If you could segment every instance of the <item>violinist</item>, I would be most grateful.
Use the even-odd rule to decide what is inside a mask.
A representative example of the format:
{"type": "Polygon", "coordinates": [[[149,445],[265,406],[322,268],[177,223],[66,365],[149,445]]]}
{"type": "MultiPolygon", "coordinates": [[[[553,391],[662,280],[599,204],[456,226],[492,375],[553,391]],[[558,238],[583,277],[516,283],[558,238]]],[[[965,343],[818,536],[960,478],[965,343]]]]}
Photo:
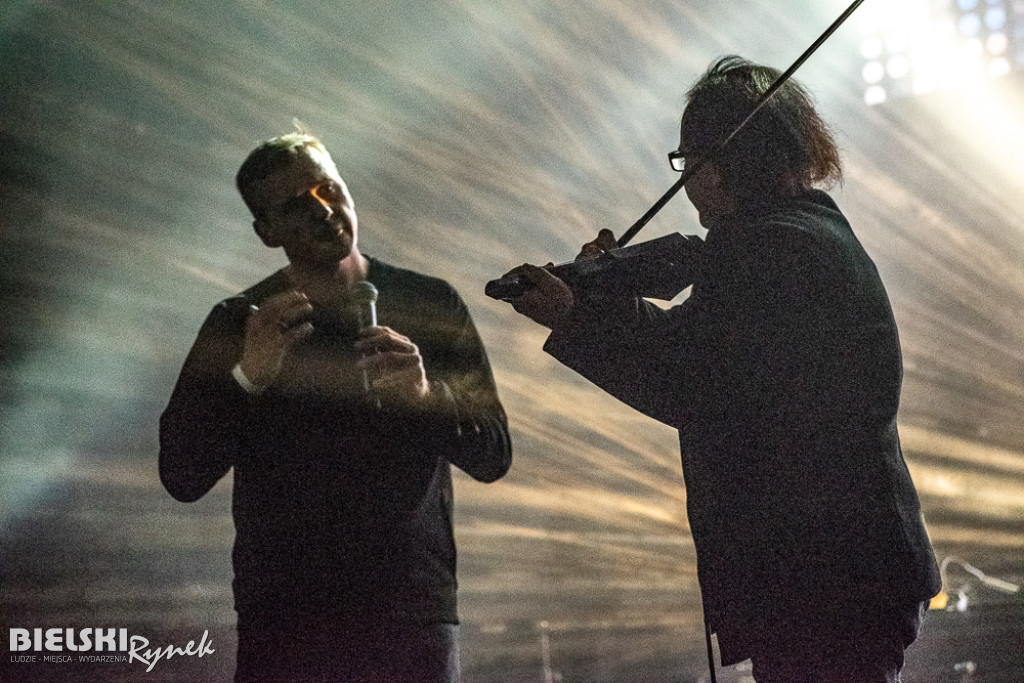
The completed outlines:
{"type": "MultiPolygon", "coordinates": [[[[896,420],[902,381],[901,349],[891,306],[879,274],[835,202],[823,190],[842,180],[841,160],[831,132],[801,85],[789,80],[723,148],[719,143],[745,119],[779,72],[731,55],[714,62],[688,92],[678,148],[668,155],[675,170],[700,163],[684,187],[707,233],[700,261],[693,265],[692,292],[682,304],[666,310],[640,298],[603,292],[599,286],[571,287],[547,269],[524,264],[508,274],[533,285],[511,301],[516,311],[551,329],[545,351],[637,410],[679,430],[689,521],[695,545],[707,628],[717,636],[723,666],[751,658],[757,683],[898,681],[906,647],[917,637],[928,599],[940,590],[939,572],[900,446],[896,420]]],[[[612,232],[603,229],[577,259],[595,258],[616,247],[612,232]]]]}

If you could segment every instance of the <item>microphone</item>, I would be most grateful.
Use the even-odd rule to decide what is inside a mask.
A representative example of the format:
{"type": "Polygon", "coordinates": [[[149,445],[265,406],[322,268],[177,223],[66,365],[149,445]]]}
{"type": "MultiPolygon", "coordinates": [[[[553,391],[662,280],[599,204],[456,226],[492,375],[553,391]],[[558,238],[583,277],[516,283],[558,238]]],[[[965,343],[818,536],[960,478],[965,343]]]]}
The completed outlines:
{"type": "Polygon", "coordinates": [[[370,281],[361,281],[352,285],[347,291],[350,307],[356,314],[358,325],[360,331],[368,327],[377,326],[376,301],[378,297],[378,290],[370,281]]]}
{"type": "MultiPolygon", "coordinates": [[[[354,284],[347,290],[348,303],[350,310],[356,314],[358,332],[377,325],[376,302],[378,295],[378,289],[368,281],[361,281],[354,284]]],[[[361,377],[364,393],[371,401],[378,410],[381,406],[379,397],[373,395],[368,374],[364,368],[361,373],[361,377]]]]}

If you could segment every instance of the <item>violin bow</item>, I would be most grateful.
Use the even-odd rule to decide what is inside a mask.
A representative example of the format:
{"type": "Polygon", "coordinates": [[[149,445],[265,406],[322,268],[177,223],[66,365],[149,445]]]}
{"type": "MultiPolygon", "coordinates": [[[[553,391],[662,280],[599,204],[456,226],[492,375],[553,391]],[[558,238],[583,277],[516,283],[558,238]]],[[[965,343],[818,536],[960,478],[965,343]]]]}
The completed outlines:
{"type": "Polygon", "coordinates": [[[709,160],[717,156],[728,143],[732,140],[814,52],[848,19],[864,0],[855,0],[797,59],[788,69],[779,76],[759,98],[751,111],[712,151],[707,157],[699,158],[693,166],[683,171],[680,177],[660,199],[617,239],[617,246],[621,248],[627,245],[646,224],[669,202],[695,173],[709,160]]]}

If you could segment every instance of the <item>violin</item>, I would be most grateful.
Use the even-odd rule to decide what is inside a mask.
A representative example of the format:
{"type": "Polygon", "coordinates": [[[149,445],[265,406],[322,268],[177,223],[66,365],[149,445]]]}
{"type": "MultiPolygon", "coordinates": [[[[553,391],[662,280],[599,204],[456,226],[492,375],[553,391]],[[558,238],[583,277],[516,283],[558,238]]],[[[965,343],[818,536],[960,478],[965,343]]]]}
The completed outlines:
{"type": "MultiPolygon", "coordinates": [[[[598,291],[607,296],[629,296],[671,300],[693,282],[694,275],[700,263],[704,244],[702,238],[675,233],[627,247],[612,249],[593,259],[585,259],[549,266],[547,270],[564,281],[575,291],[598,291]]],[[[512,301],[526,292],[531,286],[529,282],[512,275],[489,281],[485,287],[485,295],[498,300],[512,301]]]]}

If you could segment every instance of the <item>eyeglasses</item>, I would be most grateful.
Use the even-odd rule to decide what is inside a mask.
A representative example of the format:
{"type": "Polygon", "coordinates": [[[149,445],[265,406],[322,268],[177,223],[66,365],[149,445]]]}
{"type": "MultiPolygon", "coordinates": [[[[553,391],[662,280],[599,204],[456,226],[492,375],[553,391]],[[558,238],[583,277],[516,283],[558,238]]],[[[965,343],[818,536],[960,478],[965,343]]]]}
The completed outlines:
{"type": "Polygon", "coordinates": [[[668,155],[669,163],[673,170],[680,172],[684,171],[687,165],[687,158],[688,156],[691,163],[704,155],[694,152],[685,152],[679,149],[669,152],[668,155]]]}

